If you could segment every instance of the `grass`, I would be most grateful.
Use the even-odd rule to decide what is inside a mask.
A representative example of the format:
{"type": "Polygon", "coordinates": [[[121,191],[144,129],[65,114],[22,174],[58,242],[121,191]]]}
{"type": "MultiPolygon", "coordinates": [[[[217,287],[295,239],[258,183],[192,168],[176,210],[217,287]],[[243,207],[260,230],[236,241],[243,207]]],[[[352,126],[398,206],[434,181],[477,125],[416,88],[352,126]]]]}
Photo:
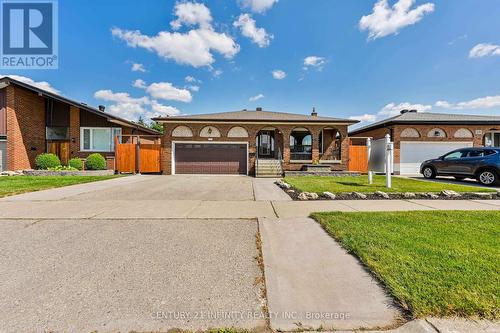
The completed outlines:
{"type": "Polygon", "coordinates": [[[351,176],[336,177],[316,176],[307,176],[285,177],[285,181],[301,191],[321,193],[326,191],[334,193],[347,192],[361,192],[365,193],[378,191],[391,192],[439,192],[443,190],[453,190],[457,192],[492,192],[495,190],[484,188],[464,185],[450,184],[428,181],[411,179],[399,177],[392,177],[392,188],[388,189],[385,185],[385,176],[375,175],[373,178],[373,184],[368,184],[367,176],[361,176],[357,177],[351,176]]]}
{"type": "Polygon", "coordinates": [[[500,211],[413,211],[412,212],[368,213],[316,213],[312,216],[336,239],[350,252],[355,254],[387,287],[390,292],[404,308],[410,311],[415,317],[436,316],[444,317],[453,316],[495,319],[499,319],[500,298],[500,211]]]}
{"type": "Polygon", "coordinates": [[[47,189],[60,187],[77,184],[86,183],[110,179],[120,177],[120,175],[113,175],[109,176],[20,176],[0,177],[0,197],[9,196],[29,192],[37,191],[47,189]]]}

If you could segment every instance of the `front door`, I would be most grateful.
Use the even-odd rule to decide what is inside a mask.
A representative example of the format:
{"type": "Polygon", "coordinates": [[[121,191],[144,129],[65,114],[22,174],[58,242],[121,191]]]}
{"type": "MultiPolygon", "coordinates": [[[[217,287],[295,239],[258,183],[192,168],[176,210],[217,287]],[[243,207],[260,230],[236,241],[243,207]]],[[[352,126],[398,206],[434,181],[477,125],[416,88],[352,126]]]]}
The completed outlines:
{"type": "Polygon", "coordinates": [[[67,164],[69,160],[69,141],[49,141],[47,144],[47,151],[58,156],[60,160],[62,165],[67,165],[67,164]]]}
{"type": "Polygon", "coordinates": [[[272,142],[273,138],[270,131],[261,131],[259,135],[259,157],[271,157],[272,155],[272,142]]]}

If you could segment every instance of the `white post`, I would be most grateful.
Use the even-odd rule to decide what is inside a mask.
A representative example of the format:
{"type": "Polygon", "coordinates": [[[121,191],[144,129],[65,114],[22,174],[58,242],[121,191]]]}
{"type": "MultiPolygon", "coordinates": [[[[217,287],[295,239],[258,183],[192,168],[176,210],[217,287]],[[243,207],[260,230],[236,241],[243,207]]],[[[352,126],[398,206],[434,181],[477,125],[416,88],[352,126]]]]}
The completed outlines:
{"type": "Polygon", "coordinates": [[[387,188],[391,188],[392,187],[391,170],[392,153],[393,149],[393,143],[389,142],[386,147],[386,162],[385,160],[386,166],[385,170],[386,174],[386,186],[387,188]]]}
{"type": "Polygon", "coordinates": [[[370,166],[371,148],[371,138],[367,138],[366,144],[367,146],[367,152],[368,170],[368,183],[371,184],[373,183],[373,174],[371,170],[370,171],[370,166]]]}

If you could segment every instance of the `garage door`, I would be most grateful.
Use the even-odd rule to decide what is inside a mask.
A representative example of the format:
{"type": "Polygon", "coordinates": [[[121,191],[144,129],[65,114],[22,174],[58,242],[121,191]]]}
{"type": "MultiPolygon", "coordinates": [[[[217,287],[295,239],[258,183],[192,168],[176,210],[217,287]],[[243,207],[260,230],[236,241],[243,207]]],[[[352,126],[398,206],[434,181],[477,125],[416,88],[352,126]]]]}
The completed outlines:
{"type": "Polygon", "coordinates": [[[174,174],[247,174],[247,144],[218,144],[175,143],[174,164],[174,174]]]}
{"type": "Polygon", "coordinates": [[[400,151],[400,174],[417,174],[420,172],[419,168],[422,162],[426,160],[436,158],[445,154],[446,153],[456,149],[467,147],[472,147],[472,142],[401,142],[400,151]]]}
{"type": "Polygon", "coordinates": [[[5,171],[7,168],[7,156],[6,145],[6,141],[0,141],[0,172],[5,171]]]}

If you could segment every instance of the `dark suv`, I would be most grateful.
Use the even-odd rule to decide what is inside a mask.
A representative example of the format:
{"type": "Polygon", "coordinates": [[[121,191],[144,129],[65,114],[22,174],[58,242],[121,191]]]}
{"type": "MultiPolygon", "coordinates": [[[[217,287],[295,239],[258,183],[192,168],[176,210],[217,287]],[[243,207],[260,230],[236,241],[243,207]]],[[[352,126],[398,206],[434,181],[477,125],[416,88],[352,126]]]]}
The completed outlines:
{"type": "Polygon", "coordinates": [[[476,178],[481,184],[488,185],[494,185],[499,183],[500,169],[500,147],[479,147],[477,148],[466,148],[455,150],[435,159],[424,161],[421,165],[420,172],[426,178],[431,179],[437,176],[454,176],[457,180],[462,180],[466,178],[476,178]]]}

